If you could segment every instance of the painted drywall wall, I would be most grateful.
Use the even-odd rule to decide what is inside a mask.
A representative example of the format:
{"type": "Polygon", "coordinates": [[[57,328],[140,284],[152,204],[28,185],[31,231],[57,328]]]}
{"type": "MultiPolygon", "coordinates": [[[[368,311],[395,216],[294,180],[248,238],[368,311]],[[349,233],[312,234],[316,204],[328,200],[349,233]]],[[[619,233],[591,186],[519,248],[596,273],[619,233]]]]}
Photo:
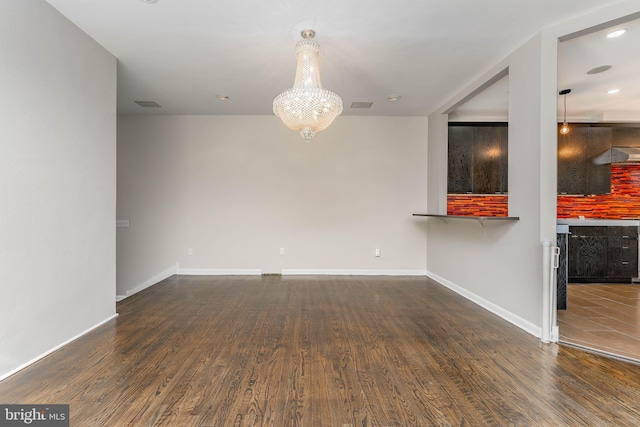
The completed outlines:
{"type": "Polygon", "coordinates": [[[426,211],[427,162],[426,158],[427,118],[359,117],[339,117],[330,128],[320,133],[308,144],[296,133],[289,130],[274,116],[120,116],[118,129],[118,219],[131,221],[129,228],[118,228],[118,294],[124,296],[147,286],[174,268],[181,273],[351,273],[426,274],[425,224],[412,218],[412,213],[426,211]],[[381,257],[374,257],[376,248],[381,249],[381,257]]]}
{"type": "MultiPolygon", "coordinates": [[[[460,93],[429,118],[429,155],[441,152],[447,140],[443,137],[446,121],[442,119],[453,105],[505,67],[509,66],[509,215],[521,217],[517,222],[481,224],[470,220],[451,220],[445,223],[436,219],[428,219],[427,266],[430,276],[484,306],[531,333],[540,337],[542,302],[542,254],[541,245],[543,241],[555,242],[557,170],[556,107],[557,38],[564,35],[638,12],[638,2],[629,1],[601,9],[543,30],[460,93]]],[[[446,167],[430,161],[428,174],[446,177],[446,167]]],[[[443,194],[432,194],[436,187],[429,185],[429,201],[443,197],[443,194]]]]}
{"type": "Polygon", "coordinates": [[[448,137],[448,115],[439,112],[428,117],[429,126],[428,151],[428,192],[427,196],[429,213],[434,214],[447,214],[447,173],[446,166],[448,163],[448,147],[446,142],[448,137]]]}
{"type": "Polygon", "coordinates": [[[185,216],[183,212],[187,198],[185,191],[189,170],[185,170],[183,157],[189,144],[185,138],[189,131],[185,123],[176,123],[164,116],[152,117],[118,116],[118,153],[117,218],[128,221],[129,227],[118,227],[117,232],[117,293],[119,300],[176,273],[178,265],[178,236],[185,231],[185,216]]]}
{"type": "Polygon", "coordinates": [[[116,59],[42,0],[3,0],[0,6],[0,176],[0,379],[8,374],[115,315],[115,295],[116,59]]]}

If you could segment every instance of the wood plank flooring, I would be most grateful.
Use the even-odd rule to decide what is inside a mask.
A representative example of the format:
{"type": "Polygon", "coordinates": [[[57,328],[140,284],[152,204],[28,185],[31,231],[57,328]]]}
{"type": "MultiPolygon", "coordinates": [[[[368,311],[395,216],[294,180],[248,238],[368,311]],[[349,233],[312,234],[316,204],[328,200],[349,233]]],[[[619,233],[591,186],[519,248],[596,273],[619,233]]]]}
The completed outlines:
{"type": "Polygon", "coordinates": [[[338,427],[475,426],[637,426],[640,422],[640,367],[566,347],[548,345],[428,279],[415,277],[226,277],[174,276],[118,304],[119,317],[0,383],[0,403],[70,403],[71,426],[334,426],[338,427]]]}
{"type": "Polygon", "coordinates": [[[634,284],[569,284],[567,310],[558,311],[558,323],[561,341],[634,360],[640,363],[640,285],[634,284]]]}

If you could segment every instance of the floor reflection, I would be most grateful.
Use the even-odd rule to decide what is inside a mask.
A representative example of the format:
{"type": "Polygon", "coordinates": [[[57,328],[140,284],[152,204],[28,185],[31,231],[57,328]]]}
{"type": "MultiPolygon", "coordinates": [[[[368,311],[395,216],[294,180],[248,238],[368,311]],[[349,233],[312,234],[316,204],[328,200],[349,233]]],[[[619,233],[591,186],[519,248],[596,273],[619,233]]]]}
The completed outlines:
{"type": "Polygon", "coordinates": [[[558,323],[561,342],[585,347],[640,362],[640,285],[634,284],[569,284],[567,310],[558,310],[558,323]]]}

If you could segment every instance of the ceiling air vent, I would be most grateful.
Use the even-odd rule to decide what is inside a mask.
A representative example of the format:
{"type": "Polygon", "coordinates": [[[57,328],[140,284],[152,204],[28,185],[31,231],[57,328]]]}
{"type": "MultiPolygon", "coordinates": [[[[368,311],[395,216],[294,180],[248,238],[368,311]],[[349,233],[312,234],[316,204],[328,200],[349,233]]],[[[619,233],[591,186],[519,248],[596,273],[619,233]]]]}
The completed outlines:
{"type": "Polygon", "coordinates": [[[152,101],[134,101],[135,103],[144,108],[159,108],[162,106],[157,103],[158,102],[152,101]]]}
{"type": "Polygon", "coordinates": [[[355,108],[366,109],[371,108],[373,102],[352,102],[351,107],[351,108],[355,108]]]}

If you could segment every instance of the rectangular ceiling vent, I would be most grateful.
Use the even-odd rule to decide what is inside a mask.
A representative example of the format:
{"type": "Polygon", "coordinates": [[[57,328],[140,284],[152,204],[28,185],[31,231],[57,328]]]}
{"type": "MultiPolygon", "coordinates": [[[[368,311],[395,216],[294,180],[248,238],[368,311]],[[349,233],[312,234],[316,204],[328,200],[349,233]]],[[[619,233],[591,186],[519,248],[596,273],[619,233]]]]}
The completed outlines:
{"type": "Polygon", "coordinates": [[[372,107],[373,102],[352,102],[351,107],[352,108],[356,108],[367,109],[372,107]]]}
{"type": "Polygon", "coordinates": [[[162,106],[157,103],[158,102],[152,101],[134,101],[135,103],[144,108],[159,108],[162,106]]]}

